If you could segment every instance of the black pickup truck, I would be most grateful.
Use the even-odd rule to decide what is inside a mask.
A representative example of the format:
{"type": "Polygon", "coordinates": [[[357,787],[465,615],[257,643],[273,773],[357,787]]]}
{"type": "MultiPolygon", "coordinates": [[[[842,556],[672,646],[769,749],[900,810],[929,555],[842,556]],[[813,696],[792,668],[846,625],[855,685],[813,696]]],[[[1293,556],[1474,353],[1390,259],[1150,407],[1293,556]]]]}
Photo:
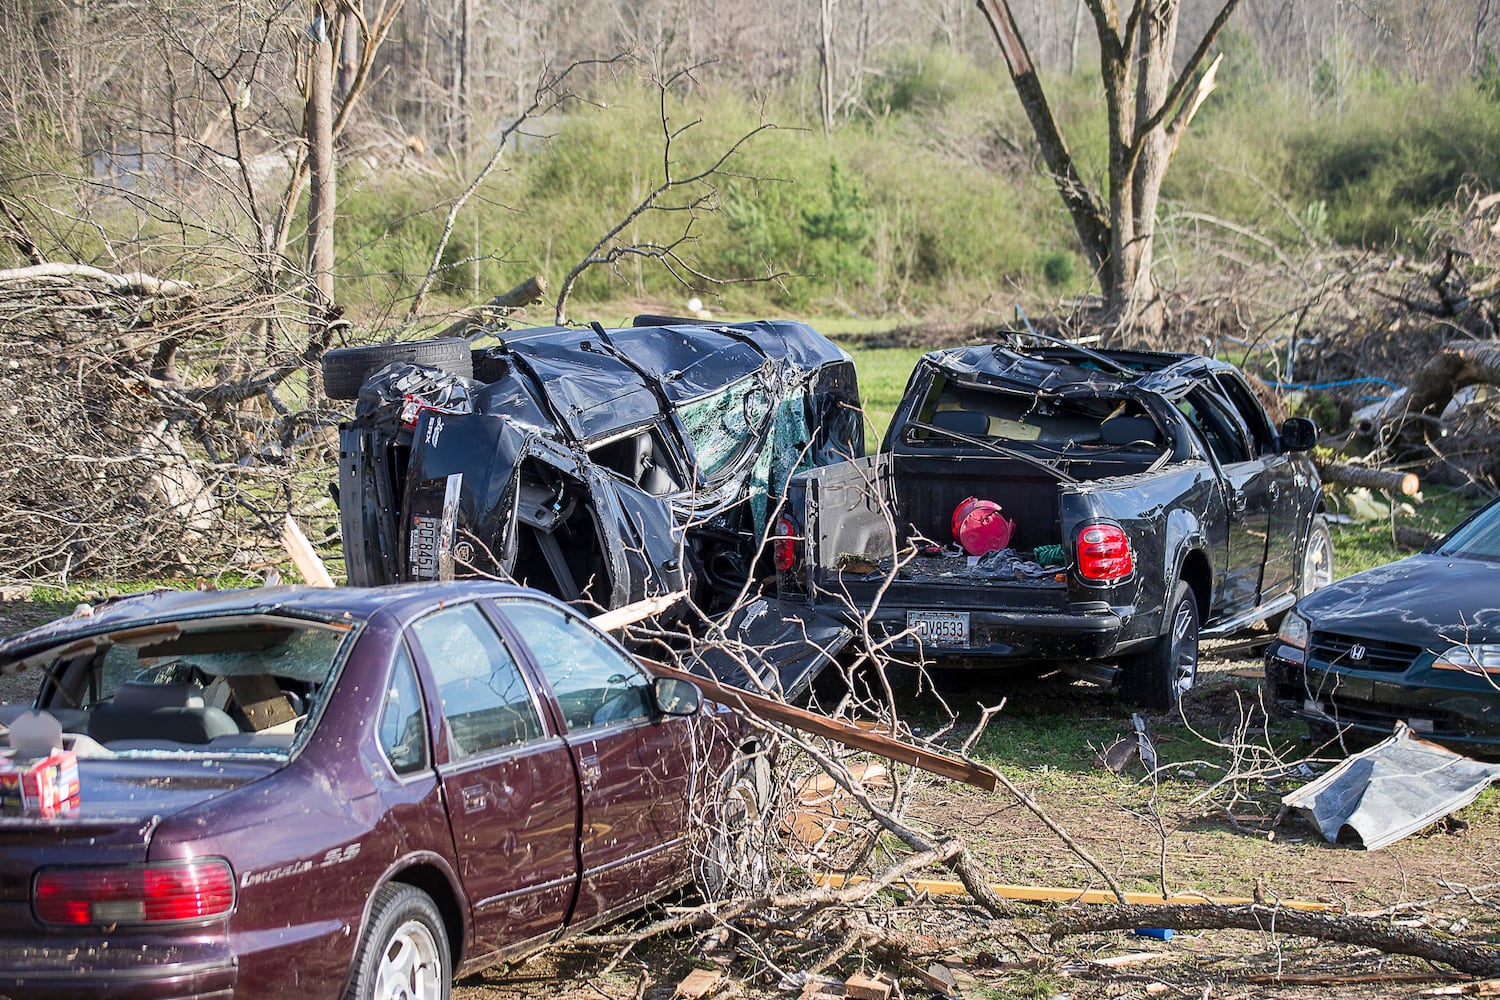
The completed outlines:
{"type": "Polygon", "coordinates": [[[1090,349],[1029,334],[1007,334],[1001,343],[932,352],[919,361],[877,454],[801,473],[793,479],[774,532],[779,596],[838,612],[875,647],[945,665],[987,667],[1051,662],[1120,687],[1128,698],[1154,708],[1171,708],[1195,681],[1199,636],[1224,635],[1282,614],[1302,595],[1332,580],[1332,539],[1321,515],[1320,479],[1306,451],[1316,442],[1317,427],[1305,418],[1289,418],[1276,430],[1241,373],[1228,363],[1190,354],[1090,349]],[[976,511],[991,523],[967,539],[988,539],[989,551],[964,551],[955,522],[976,511]]]}

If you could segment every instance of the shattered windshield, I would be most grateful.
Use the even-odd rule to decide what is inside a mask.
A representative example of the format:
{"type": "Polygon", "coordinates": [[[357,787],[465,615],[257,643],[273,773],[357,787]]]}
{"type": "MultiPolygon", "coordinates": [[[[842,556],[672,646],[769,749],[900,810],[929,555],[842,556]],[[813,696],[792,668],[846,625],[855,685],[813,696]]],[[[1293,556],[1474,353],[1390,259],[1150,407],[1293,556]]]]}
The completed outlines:
{"type": "Polygon", "coordinates": [[[124,753],[250,753],[286,756],[311,728],[309,724],[355,632],[350,627],[258,614],[162,623],[118,629],[56,650],[33,660],[46,671],[37,706],[56,716],[80,756],[109,756],[124,753]]]}
{"type": "Polygon", "coordinates": [[[699,471],[707,482],[716,482],[735,466],[759,433],[772,407],[771,395],[758,372],[732,383],[720,391],[679,406],[678,413],[692,446],[699,471]]]}

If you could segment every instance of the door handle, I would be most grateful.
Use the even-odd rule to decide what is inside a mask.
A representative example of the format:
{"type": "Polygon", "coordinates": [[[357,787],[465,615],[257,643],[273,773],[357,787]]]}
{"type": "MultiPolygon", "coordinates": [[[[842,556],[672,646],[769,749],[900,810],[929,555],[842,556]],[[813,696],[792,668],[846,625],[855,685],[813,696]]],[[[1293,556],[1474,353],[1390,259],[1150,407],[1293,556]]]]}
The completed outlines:
{"type": "Polygon", "coordinates": [[[601,769],[597,755],[591,754],[580,757],[580,779],[584,789],[593,789],[597,784],[601,776],[601,769]]]}
{"type": "Polygon", "coordinates": [[[463,788],[461,792],[465,814],[480,811],[486,807],[487,801],[484,785],[471,785],[463,788]]]}

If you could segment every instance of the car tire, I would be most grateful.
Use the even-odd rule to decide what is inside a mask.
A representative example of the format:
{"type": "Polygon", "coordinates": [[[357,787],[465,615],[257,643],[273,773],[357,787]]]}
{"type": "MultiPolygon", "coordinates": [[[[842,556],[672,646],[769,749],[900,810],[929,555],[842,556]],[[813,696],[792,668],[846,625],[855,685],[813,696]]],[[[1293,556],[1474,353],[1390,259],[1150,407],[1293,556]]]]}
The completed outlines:
{"type": "Polygon", "coordinates": [[[739,754],[717,784],[712,799],[703,810],[701,833],[695,848],[694,871],[698,888],[705,901],[711,902],[754,895],[764,891],[770,884],[770,856],[777,822],[771,815],[774,797],[771,761],[765,750],[739,754]]]}
{"type": "Polygon", "coordinates": [[[404,362],[432,367],[465,378],[473,378],[473,364],[469,342],[463,338],[440,338],[435,339],[368,346],[331,349],[322,356],[322,371],[325,394],[331,399],[355,399],[369,374],[394,362],[404,362]]]}
{"type": "Polygon", "coordinates": [[[1198,637],[1200,618],[1196,599],[1186,583],[1178,582],[1173,590],[1164,621],[1166,631],[1151,648],[1123,663],[1124,692],[1128,700],[1155,711],[1171,710],[1178,706],[1184,693],[1195,684],[1198,662],[1198,637]]]}
{"type": "Polygon", "coordinates": [[[448,1000],[451,992],[452,966],[448,939],[441,916],[432,900],[425,892],[411,885],[389,882],[377,890],[371,909],[368,925],[355,956],[355,971],[343,1000],[448,1000]]]}
{"type": "Polygon", "coordinates": [[[1326,518],[1320,514],[1315,514],[1310,525],[1307,539],[1303,549],[1301,565],[1297,585],[1297,595],[1299,599],[1333,582],[1334,576],[1334,552],[1332,536],[1326,518]]]}

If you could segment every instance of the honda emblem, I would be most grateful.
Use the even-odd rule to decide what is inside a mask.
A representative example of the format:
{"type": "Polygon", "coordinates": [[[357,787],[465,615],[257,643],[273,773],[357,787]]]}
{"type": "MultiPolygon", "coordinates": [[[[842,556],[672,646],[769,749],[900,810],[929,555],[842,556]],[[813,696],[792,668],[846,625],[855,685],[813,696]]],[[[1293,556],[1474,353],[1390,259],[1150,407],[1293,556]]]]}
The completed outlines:
{"type": "Polygon", "coordinates": [[[1351,660],[1358,661],[1363,660],[1366,656],[1368,651],[1365,645],[1358,643],[1353,643],[1349,649],[1349,655],[1351,660]]]}

